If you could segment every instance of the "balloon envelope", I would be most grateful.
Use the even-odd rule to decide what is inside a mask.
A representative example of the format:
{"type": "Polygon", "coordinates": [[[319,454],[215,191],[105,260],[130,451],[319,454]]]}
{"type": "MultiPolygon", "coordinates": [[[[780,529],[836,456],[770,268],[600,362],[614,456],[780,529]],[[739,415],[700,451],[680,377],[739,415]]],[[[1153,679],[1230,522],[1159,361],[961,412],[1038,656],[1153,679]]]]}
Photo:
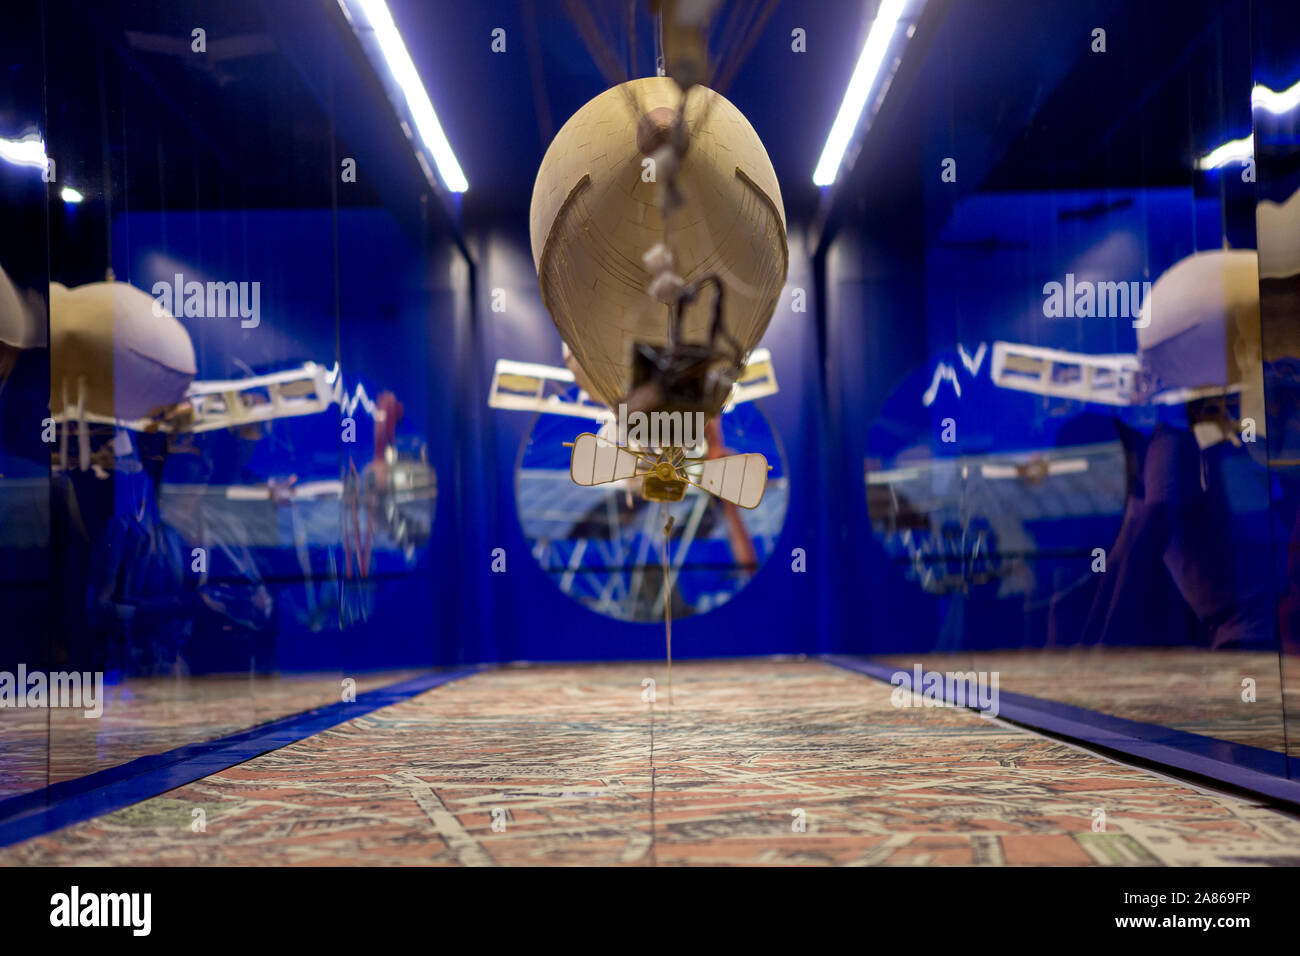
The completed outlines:
{"type": "MultiPolygon", "coordinates": [[[[759,344],[786,280],[788,260],[783,206],[774,170],[757,134],[736,107],[714,91],[696,86],[688,96],[685,117],[690,136],[677,181],[686,203],[672,214],[666,238],[658,204],[660,184],[651,180],[636,138],[640,113],[680,107],[681,91],[669,77],[636,79],[606,91],[583,106],[559,131],[543,159],[533,191],[530,220],[532,248],[543,300],[595,397],[614,408],[627,390],[632,342],[667,344],[670,307],[652,300],[645,290],[651,278],[642,264],[642,254],[665,239],[675,258],[674,270],[690,283],[711,272],[725,284],[724,324],[746,353],[759,344]]],[[[705,342],[712,317],[713,289],[707,288],[684,312],[684,341],[705,342]]]]}

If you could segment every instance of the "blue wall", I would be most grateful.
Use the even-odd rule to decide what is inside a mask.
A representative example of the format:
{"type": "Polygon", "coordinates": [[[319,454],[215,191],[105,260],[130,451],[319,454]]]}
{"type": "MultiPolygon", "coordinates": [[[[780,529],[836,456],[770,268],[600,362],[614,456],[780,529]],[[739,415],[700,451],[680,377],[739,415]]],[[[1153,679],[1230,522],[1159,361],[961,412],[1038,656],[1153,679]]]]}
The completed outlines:
{"type": "MultiPolygon", "coordinates": [[[[466,412],[482,440],[484,482],[469,539],[464,573],[483,609],[481,654],[487,660],[575,660],[661,658],[664,652],[663,624],[618,621],[589,610],[560,591],[531,557],[516,515],[514,501],[515,464],[534,423],[532,414],[489,409],[486,403],[492,367],[499,357],[557,365],[561,363],[560,338],[540,299],[523,217],[478,232],[471,245],[480,265],[478,318],[483,334],[475,357],[481,388],[468,398],[466,412]],[[491,572],[491,552],[499,546],[507,551],[507,573],[491,572]],[[505,289],[507,310],[497,314],[488,307],[492,289],[505,289]]],[[[792,236],[788,284],[762,344],[771,350],[780,392],[757,403],[782,441],[790,480],[790,498],[784,528],[771,557],[741,591],[719,609],[674,622],[673,651],[677,658],[823,651],[829,629],[824,592],[832,568],[823,519],[828,474],[820,465],[825,454],[811,265],[797,236],[792,236]],[[796,286],[807,291],[807,312],[792,312],[796,286]],[[804,548],[807,571],[793,572],[791,552],[804,548]]],[[[572,419],[572,437],[589,428],[581,420],[572,419]]]]}

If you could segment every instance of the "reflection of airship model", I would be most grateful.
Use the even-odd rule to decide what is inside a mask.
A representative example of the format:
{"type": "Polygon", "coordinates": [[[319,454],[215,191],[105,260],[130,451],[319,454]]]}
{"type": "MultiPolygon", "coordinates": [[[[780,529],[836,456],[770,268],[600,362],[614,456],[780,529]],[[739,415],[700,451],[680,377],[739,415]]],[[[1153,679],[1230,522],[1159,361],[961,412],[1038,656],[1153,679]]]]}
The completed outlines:
{"type": "MultiPolygon", "coordinates": [[[[51,369],[51,410],[64,427],[78,426],[77,462],[81,471],[90,468],[90,424],[107,425],[132,431],[205,432],[218,429],[255,427],[273,420],[315,414],[348,400],[354,408],[358,401],[344,398],[341,373],[308,361],[300,367],[237,380],[196,381],[196,356],[188,330],[152,297],[128,283],[109,281],[68,288],[55,282],[50,285],[51,369]]],[[[384,467],[361,482],[391,536],[405,548],[427,541],[436,481],[426,460],[407,461],[393,448],[395,421],[386,432],[384,467]]],[[[61,463],[69,465],[65,442],[61,442],[61,463]]],[[[315,486],[303,490],[308,498],[318,493],[315,486]]],[[[256,495],[273,496],[267,488],[259,488],[256,495]]],[[[0,289],[0,307],[6,302],[0,289]]]]}
{"type": "Polygon", "coordinates": [[[1137,329],[1138,350],[1141,361],[1140,390],[1155,394],[1168,388],[1204,390],[1206,394],[1221,394],[1238,387],[1259,362],[1259,275],[1257,254],[1252,250],[1219,250],[1197,253],[1177,262],[1159,277],[1143,307],[1137,329]]]}
{"type": "Polygon", "coordinates": [[[51,408],[58,422],[108,425],[135,431],[200,432],[253,425],[275,419],[319,413],[336,401],[341,384],[339,374],[310,361],[297,368],[237,380],[197,381],[195,349],[187,329],[154,298],[130,284],[111,280],[69,288],[55,282],[50,285],[51,367],[51,408]]]}
{"type": "MultiPolygon", "coordinates": [[[[1271,333],[1265,347],[1260,338],[1261,295],[1277,313],[1294,310],[1296,281],[1300,269],[1300,190],[1283,203],[1260,202],[1257,212],[1257,229],[1261,250],[1213,250],[1195,253],[1175,263],[1153,284],[1136,322],[1138,354],[1093,355],[1004,342],[994,343],[991,376],[998,386],[1046,395],[1117,405],[1179,403],[1239,393],[1243,418],[1251,417],[1259,434],[1265,430],[1260,363],[1295,355],[1300,347],[1300,336],[1283,324],[1271,333]]],[[[1219,440],[1206,426],[1201,435],[1219,440]]]]}
{"type": "MultiPolygon", "coordinates": [[[[695,414],[710,418],[720,411],[767,326],[786,278],[788,259],[784,215],[775,174],[757,134],[734,106],[713,91],[695,86],[686,98],[670,77],[638,79],[602,93],[579,110],[560,130],[541,164],[531,203],[531,237],[542,297],[571,355],[579,380],[612,409],[626,402],[635,412],[695,414]]],[[[595,484],[641,475],[647,498],[677,501],[689,483],[751,508],[757,503],[767,478],[761,455],[718,458],[689,473],[685,448],[662,442],[651,448],[624,449],[586,434],[575,443],[573,477],[579,484],[595,484]]]]}
{"type": "MultiPolygon", "coordinates": [[[[1004,342],[994,342],[991,376],[995,384],[1006,388],[1111,405],[1172,404],[1245,391],[1251,394],[1259,384],[1260,334],[1260,291],[1257,253],[1252,250],[1216,250],[1193,254],[1174,264],[1153,284],[1136,321],[1137,354],[1094,355],[1004,342]]],[[[1247,393],[1242,400],[1249,402],[1255,397],[1247,393]]]]}
{"type": "Polygon", "coordinates": [[[0,268],[0,347],[20,350],[43,346],[45,342],[43,315],[39,309],[24,301],[2,268],[0,268]]]}
{"type": "Polygon", "coordinates": [[[0,268],[0,390],[4,386],[15,366],[22,350],[45,346],[44,304],[32,297],[33,301],[25,301],[2,268],[0,268]]]}

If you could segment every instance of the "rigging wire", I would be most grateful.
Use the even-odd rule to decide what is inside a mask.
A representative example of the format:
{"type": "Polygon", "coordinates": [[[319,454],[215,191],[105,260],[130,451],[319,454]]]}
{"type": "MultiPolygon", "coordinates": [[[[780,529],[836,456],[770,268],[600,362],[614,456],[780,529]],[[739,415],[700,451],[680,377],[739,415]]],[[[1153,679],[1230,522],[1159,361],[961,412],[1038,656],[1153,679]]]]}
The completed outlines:
{"type": "MultiPolygon", "coordinates": [[[[778,0],[768,0],[756,18],[751,14],[741,32],[738,49],[729,56],[725,65],[721,62],[712,79],[712,88],[720,94],[727,89],[752,50],[768,21],[775,10],[778,0]]],[[[757,9],[757,3],[750,10],[757,9]]]]}
{"type": "Polygon", "coordinates": [[[634,122],[639,120],[643,112],[635,95],[625,84],[629,78],[626,70],[597,25],[588,6],[580,0],[565,0],[565,6],[579,31],[580,37],[593,61],[609,85],[620,89],[629,107],[634,122]]]}
{"type": "Polygon", "coordinates": [[[664,580],[664,610],[667,668],[669,691],[669,704],[673,704],[672,661],[671,639],[672,635],[672,584],[670,573],[669,547],[671,540],[671,533],[675,518],[668,514],[668,502],[661,502],[661,514],[664,519],[664,541],[662,551],[662,561],[664,580]]]}

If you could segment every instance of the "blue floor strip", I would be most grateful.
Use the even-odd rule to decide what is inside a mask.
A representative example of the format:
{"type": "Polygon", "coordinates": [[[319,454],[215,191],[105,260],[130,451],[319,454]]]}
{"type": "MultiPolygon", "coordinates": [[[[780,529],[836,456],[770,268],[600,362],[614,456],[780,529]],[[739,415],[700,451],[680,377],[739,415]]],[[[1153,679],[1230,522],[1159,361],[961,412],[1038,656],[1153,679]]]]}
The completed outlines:
{"type": "Polygon", "coordinates": [[[7,846],[137,803],[298,741],[381,708],[404,701],[431,689],[489,669],[493,665],[474,665],[433,673],[356,695],[355,701],[335,703],[257,726],[237,734],[160,753],[0,801],[0,846],[7,846]]]}
{"type": "MultiPolygon", "coordinates": [[[[999,717],[1062,737],[1066,737],[1145,761],[1300,806],[1300,760],[1277,752],[1118,717],[1062,703],[999,690],[999,717]]],[[[911,688],[912,672],[862,658],[828,655],[821,658],[831,664],[888,682],[897,674],[902,674],[901,685],[911,688]]]]}

